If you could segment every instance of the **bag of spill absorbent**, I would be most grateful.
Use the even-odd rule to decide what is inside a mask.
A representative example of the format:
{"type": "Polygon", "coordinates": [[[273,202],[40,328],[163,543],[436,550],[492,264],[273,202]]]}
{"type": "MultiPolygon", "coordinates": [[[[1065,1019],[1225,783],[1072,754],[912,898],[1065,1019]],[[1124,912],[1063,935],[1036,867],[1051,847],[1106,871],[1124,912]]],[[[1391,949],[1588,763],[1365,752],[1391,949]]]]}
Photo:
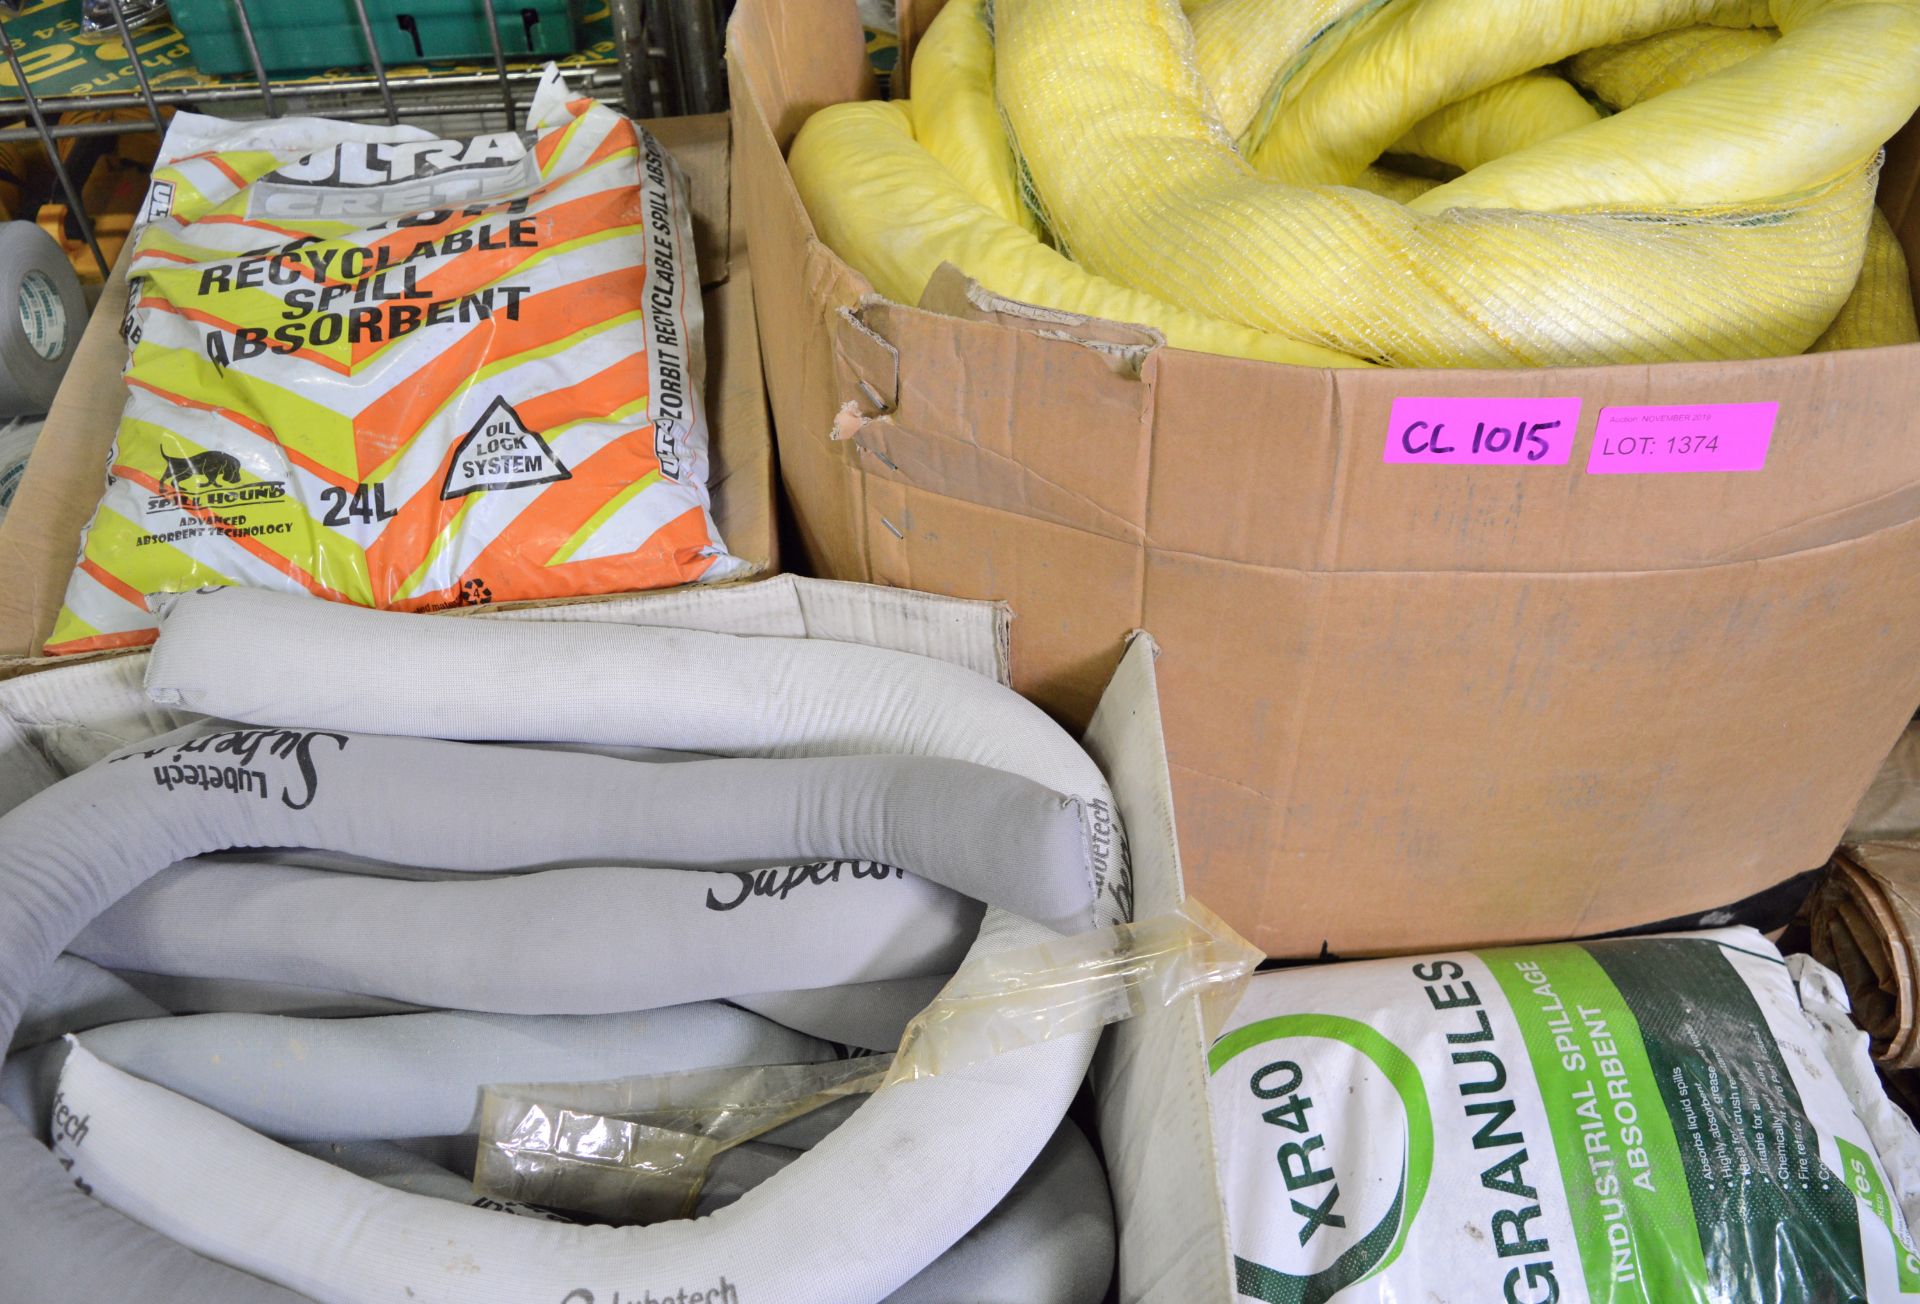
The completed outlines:
{"type": "Polygon", "coordinates": [[[256,585],[374,607],[412,610],[651,588],[740,574],[709,513],[701,301],[684,180],[669,154],[639,125],[569,90],[550,66],[522,131],[446,141],[411,126],[372,126],[315,119],[233,122],[182,113],[170,125],[136,233],[129,269],[127,396],[101,500],[46,651],[57,654],[144,643],[154,635],[147,596],[213,586],[256,585]]]}
{"type": "Polygon", "coordinates": [[[1281,1303],[1713,1304],[1920,1300],[1920,1266],[1907,1218],[1920,1210],[1920,1135],[1883,1095],[1837,979],[1802,956],[1787,962],[1758,932],[1726,930],[1300,968],[1256,977],[1210,1052],[1210,1095],[1240,1299],[1281,1303]]]}

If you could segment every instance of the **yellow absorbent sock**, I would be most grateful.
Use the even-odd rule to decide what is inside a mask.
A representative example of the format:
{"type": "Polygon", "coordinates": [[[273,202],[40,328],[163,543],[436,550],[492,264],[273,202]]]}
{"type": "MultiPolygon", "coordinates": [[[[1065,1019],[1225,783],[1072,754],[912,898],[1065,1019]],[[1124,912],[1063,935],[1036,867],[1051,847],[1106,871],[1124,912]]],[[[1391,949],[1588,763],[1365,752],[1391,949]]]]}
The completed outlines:
{"type": "MultiPolygon", "coordinates": [[[[1369,7],[1369,0],[1184,0],[1192,32],[1194,64],[1226,131],[1242,144],[1257,111],[1273,91],[1293,75],[1306,52],[1339,30],[1342,23],[1369,7]]],[[[1542,72],[1530,72],[1441,107],[1410,129],[1388,152],[1421,157],[1465,170],[1598,119],[1600,115],[1568,81],[1542,72]]],[[[1369,169],[1349,179],[1354,185],[1404,202],[1432,187],[1433,183],[1369,169]]]]}
{"type": "Polygon", "coordinates": [[[1187,24],[1174,0],[996,0],[996,92],[1019,153],[1060,246],[1087,270],[1186,308],[1395,366],[1530,366],[1727,358],[1803,352],[1830,325],[1857,280],[1867,233],[1875,151],[1920,103],[1920,0],[1778,0],[1770,9],[1700,0],[1642,0],[1550,5],[1537,0],[1408,0],[1376,9],[1288,84],[1301,86],[1264,143],[1317,134],[1286,116],[1310,104],[1345,115],[1298,171],[1346,182],[1437,106],[1588,48],[1678,25],[1773,17],[1786,35],[1773,50],[1701,82],[1492,161],[1403,205],[1338,184],[1291,184],[1257,174],[1232,147],[1194,68],[1187,24]]]}
{"type": "MultiPolygon", "coordinates": [[[[1196,69],[1227,132],[1243,144],[1260,107],[1297,72],[1304,56],[1321,43],[1336,44],[1342,25],[1378,6],[1368,0],[1186,0],[1196,69]]],[[[1412,127],[1388,152],[1415,155],[1466,169],[1597,119],[1599,115],[1567,81],[1541,72],[1530,72],[1445,105],[1412,127]]],[[[1347,179],[1384,194],[1395,192],[1359,175],[1347,179]]]]}
{"type": "Polygon", "coordinates": [[[915,96],[909,107],[914,137],[980,204],[1038,236],[1042,226],[1023,198],[1017,168],[994,100],[992,39],[984,19],[985,0],[950,0],[919,41],[910,70],[915,96]]]}
{"type": "Polygon", "coordinates": [[[1365,0],[1194,0],[1185,7],[1192,31],[1194,57],[1198,73],[1210,91],[1227,132],[1238,140],[1245,134],[1272,91],[1276,77],[1284,73],[1317,38],[1361,7],[1365,0]]]}
{"type": "MultiPolygon", "coordinates": [[[[987,23],[988,0],[948,0],[915,48],[911,73],[916,93],[908,107],[914,137],[982,206],[1044,238],[1044,225],[1023,190],[1017,161],[1010,147],[994,96],[992,37],[987,23]]],[[[1599,115],[1567,81],[1542,74],[1529,74],[1437,111],[1412,129],[1394,150],[1464,169],[1597,119],[1599,115]]],[[[1355,0],[1299,8],[1277,0],[1254,0],[1258,13],[1244,0],[1211,0],[1202,11],[1215,16],[1232,9],[1235,22],[1286,17],[1276,27],[1304,40],[1300,15],[1351,8],[1355,0]]],[[[1230,82],[1267,83],[1275,70],[1253,62],[1293,57],[1290,47],[1267,42],[1230,41],[1223,46],[1219,73],[1230,82]]],[[[1370,167],[1354,184],[1404,203],[1438,184],[1435,180],[1370,167]]]]}
{"type": "Polygon", "coordinates": [[[1431,178],[1410,174],[1377,165],[1366,170],[1353,184],[1358,188],[1404,204],[1436,187],[1440,182],[1431,178]]]}
{"type": "Polygon", "coordinates": [[[1356,360],[1329,350],[1205,317],[1094,276],[1038,240],[1033,234],[982,205],[913,138],[909,108],[897,103],[858,102],[831,106],[814,114],[798,134],[789,157],[790,170],[820,238],[849,261],[883,296],[907,304],[916,304],[939,265],[948,262],[989,290],[1009,298],[1074,313],[1153,326],[1175,347],[1306,366],[1352,366],[1356,360]]]}
{"type": "Polygon", "coordinates": [[[1596,48],[1576,56],[1567,66],[1570,80],[1617,110],[1678,88],[1770,50],[1780,35],[1768,28],[1733,29],[1705,26],[1675,29],[1638,41],[1596,48]]]}
{"type": "Polygon", "coordinates": [[[1632,41],[1687,23],[1745,24],[1753,0],[1376,0],[1362,6],[1315,39],[1276,79],[1246,138],[1249,160],[1269,177],[1298,184],[1345,181],[1431,111],[1606,42],[1632,41]]]}
{"type": "Polygon", "coordinates": [[[1261,172],[1295,184],[1343,183],[1433,110],[1601,44],[1637,39],[1682,25],[1716,21],[1736,25],[1751,17],[1752,0],[1400,0],[1365,4],[1314,41],[1276,80],[1248,135],[1248,157],[1261,172]]]}
{"type": "Polygon", "coordinates": [[[1428,115],[1397,141],[1389,150],[1441,162],[1468,171],[1566,132],[1597,122],[1601,115],[1568,80],[1537,71],[1502,82],[1428,115]]]}
{"type": "Polygon", "coordinates": [[[1908,260],[1889,221],[1876,210],[1868,241],[1865,262],[1856,288],[1832,326],[1809,351],[1820,352],[1920,342],[1920,324],[1917,320],[1908,260]]]}
{"type": "MultiPolygon", "coordinates": [[[[1639,41],[1590,51],[1571,61],[1568,75],[1612,107],[1621,109],[1683,87],[1772,49],[1780,34],[1769,29],[1730,29],[1705,26],[1680,29],[1639,41]]],[[[1890,223],[1877,209],[1873,211],[1864,264],[1855,287],[1836,320],[1810,349],[1811,353],[1920,342],[1907,260],[1890,223]]]]}
{"type": "MultiPolygon", "coordinates": [[[[1776,206],[1857,169],[1871,159],[1920,107],[1920,0],[1773,0],[1768,13],[1783,35],[1771,48],[1731,67],[1518,154],[1509,155],[1423,197],[1416,206],[1431,213],[1450,207],[1518,208],[1539,211],[1576,207],[1776,206]]],[[[1585,11],[1683,7],[1678,0],[1616,0],[1568,7],[1585,11]]],[[[1558,58],[1564,43],[1543,39],[1529,43],[1558,58]]],[[[1505,9],[1514,0],[1473,0],[1488,9],[1505,9]]],[[[1696,2],[1692,7],[1706,13],[1716,7],[1696,2]]]]}
{"type": "Polygon", "coordinates": [[[1187,0],[1049,0],[952,0],[919,50],[912,109],[841,105],[820,112],[798,139],[789,163],[820,236],[891,298],[915,303],[942,261],[1010,299],[1159,327],[1176,346],[1299,363],[1515,367],[1786,356],[1835,339],[1876,342],[1902,330],[1896,245],[1879,232],[1867,258],[1878,150],[1920,105],[1920,0],[1187,0]],[[1394,171],[1382,154],[1414,154],[1464,170],[1442,185],[1394,171]],[[1620,112],[1604,115],[1546,69],[1559,66],[1620,112]]]}

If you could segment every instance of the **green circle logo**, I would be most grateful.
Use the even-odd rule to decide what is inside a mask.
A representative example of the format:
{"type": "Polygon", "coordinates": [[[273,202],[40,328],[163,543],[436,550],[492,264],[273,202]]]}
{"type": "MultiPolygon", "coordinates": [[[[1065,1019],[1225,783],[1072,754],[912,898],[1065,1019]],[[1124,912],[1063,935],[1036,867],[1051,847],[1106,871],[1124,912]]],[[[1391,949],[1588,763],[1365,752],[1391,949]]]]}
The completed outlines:
{"type": "MultiPolygon", "coordinates": [[[[1330,1041],[1357,1055],[1382,1078],[1404,1113],[1405,1127],[1397,1151],[1398,1170],[1388,1206],[1368,1228],[1348,1227],[1348,1212],[1340,1208],[1339,1166],[1324,1136],[1334,1098],[1349,1099],[1354,1083],[1310,1082],[1311,1065],[1303,1069],[1299,1058],[1278,1058],[1255,1069],[1246,1084],[1264,1122],[1275,1126],[1276,1156],[1294,1224],[1287,1229],[1305,1252],[1320,1238],[1341,1238],[1346,1246],[1322,1266],[1302,1272],[1299,1264],[1274,1265],[1238,1253],[1242,1238],[1236,1233],[1236,1283],[1239,1294],[1272,1304],[1323,1304],[1340,1291],[1385,1269],[1399,1255],[1428,1188],[1433,1167],[1433,1126],[1424,1084],[1411,1057],[1370,1026],[1341,1016],[1304,1014],[1268,1018],[1230,1032],[1213,1045],[1208,1068],[1214,1075],[1249,1051],[1271,1043],[1302,1039],[1330,1041]],[[1317,1090],[1325,1103],[1316,1105],[1311,1093],[1317,1090]]],[[[1339,1128],[1335,1141],[1351,1142],[1361,1129],[1339,1128]]],[[[1364,1151],[1360,1162],[1379,1163],[1364,1151]]],[[[1381,1130],[1371,1119],[1365,1132],[1381,1130]]]]}

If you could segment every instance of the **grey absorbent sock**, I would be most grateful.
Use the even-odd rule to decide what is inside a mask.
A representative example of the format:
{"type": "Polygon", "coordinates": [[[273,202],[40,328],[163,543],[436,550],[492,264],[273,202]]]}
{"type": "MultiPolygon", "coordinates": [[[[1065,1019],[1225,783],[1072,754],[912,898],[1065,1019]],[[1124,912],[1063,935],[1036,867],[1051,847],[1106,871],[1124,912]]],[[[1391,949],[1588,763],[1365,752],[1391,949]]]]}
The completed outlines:
{"type": "MultiPolygon", "coordinates": [[[[886,979],[834,988],[817,988],[786,992],[740,993],[727,1002],[813,1036],[852,1047],[884,1051],[896,1048],[910,1019],[930,1003],[949,975],[933,975],[922,978],[886,979]]],[[[420,1012],[424,1007],[377,996],[245,979],[223,979],[114,970],[113,975],[160,1008],[159,1014],[238,1013],[281,1014],[317,1018],[355,1017],[420,1012]]]]}
{"type": "Polygon", "coordinates": [[[169,1012],[125,980],[76,955],[59,955],[29,999],[8,1049],[13,1052],[43,1044],[70,1033],[106,1024],[162,1016],[169,1012]]]}
{"type": "MultiPolygon", "coordinates": [[[[108,812],[119,831],[48,816],[46,803],[0,829],[0,896],[34,903],[23,922],[0,913],[0,1031],[10,1031],[28,981],[91,916],[161,863],[152,853],[166,849],[173,859],[227,845],[303,846],[306,839],[385,863],[410,859],[483,873],[608,863],[621,853],[662,868],[740,868],[790,855],[884,859],[1016,913],[987,912],[980,946],[994,950],[1045,936],[1020,924],[1020,913],[1062,927],[1085,927],[1091,887],[1099,881],[1084,825],[1068,802],[1055,807],[1073,822],[1034,837],[1049,817],[1008,789],[989,796],[996,770],[869,767],[863,757],[834,768],[831,782],[816,782],[802,763],[665,782],[647,775],[645,799],[605,774],[569,770],[565,783],[527,778],[422,751],[414,759],[351,737],[273,733],[272,765],[208,766],[216,758],[190,753],[167,760],[154,780],[182,805],[186,820],[128,790],[130,800],[90,800],[91,788],[61,794],[69,810],[108,812]],[[534,790],[566,810],[532,810],[513,826],[463,827],[439,817],[476,793],[534,790]],[[765,802],[694,811],[691,797],[722,778],[750,780],[746,787],[765,802]],[[253,806],[276,799],[297,816],[319,798],[316,780],[335,793],[329,810],[291,819],[253,806]],[[377,753],[332,770],[312,755],[314,744],[377,753]],[[380,770],[409,780],[406,809],[381,795],[380,770]],[[610,816],[623,818],[619,846],[594,838],[610,816]],[[464,774],[464,782],[440,783],[433,761],[464,774]],[[121,856],[138,841],[145,863],[128,863],[121,856]],[[84,871],[62,853],[85,847],[84,871]],[[196,799],[222,789],[218,803],[196,799]]],[[[718,1214],[692,1239],[675,1229],[639,1237],[581,1236],[596,1286],[631,1280],[631,1270],[702,1273],[718,1265],[784,1299],[880,1299],[876,1286],[912,1255],[925,1264],[963,1228],[986,1214],[1019,1170],[986,1156],[1033,1155],[1051,1128],[1091,1049],[1089,1038],[1019,1053],[952,1076],[882,1092],[817,1151],[718,1214]],[[841,1266],[828,1278],[812,1260],[826,1230],[822,1217],[908,1209],[893,1221],[886,1254],[841,1266]],[[906,1164],[922,1182],[917,1199],[860,1185],[875,1179],[857,1159],[875,1146],[906,1164]],[[779,1258],[765,1258],[758,1248],[779,1246],[779,1258]]],[[[944,671],[920,669],[916,658],[775,645],[778,639],[719,644],[670,637],[627,664],[664,675],[695,708],[680,715],[670,702],[659,727],[615,712],[610,733],[588,732],[587,721],[604,704],[629,699],[606,689],[618,643],[558,629],[546,640],[557,655],[535,656],[534,664],[565,668],[541,678],[557,699],[540,702],[528,721],[568,731],[563,737],[733,752],[757,730],[784,754],[841,749],[853,737],[875,752],[919,752],[926,759],[967,757],[1036,776],[1061,776],[1057,787],[1077,800],[1105,794],[1085,758],[1026,706],[981,680],[982,712],[954,711],[944,671]],[[755,704],[755,685],[799,688],[803,709],[772,720],[755,704]],[[925,731],[899,705],[918,695],[959,723],[925,731]]],[[[164,1300],[265,1300],[285,1293],[184,1254],[46,1183],[45,1159],[17,1164],[16,1134],[0,1129],[0,1187],[25,1175],[45,1187],[39,1199],[15,1200],[26,1216],[0,1232],[0,1269],[47,1298],[94,1298],[113,1280],[138,1280],[143,1293],[164,1300]],[[82,1254],[58,1254],[56,1241],[78,1238],[93,1248],[82,1254]]],[[[239,685],[247,660],[212,671],[220,639],[240,639],[254,665],[284,663],[261,655],[263,635],[291,635],[318,666],[356,678],[348,657],[355,642],[373,664],[420,685],[449,665],[436,654],[426,678],[408,666],[425,650],[413,630],[437,642],[436,622],[376,621],[373,626],[296,606],[283,619],[244,629],[226,619],[211,646],[172,640],[203,683],[239,685]],[[344,643],[313,639],[304,631],[310,617],[317,631],[352,636],[344,643]]],[[[114,1113],[164,1105],[158,1088],[135,1089],[98,1065],[84,1084],[103,1108],[92,1155],[111,1167],[117,1137],[137,1142],[153,1133],[115,1134],[114,1113]]],[[[246,1188],[212,1151],[176,1176],[224,1184],[219,1206],[236,1230],[248,1221],[246,1188]]],[[[524,1257],[489,1255],[482,1241],[471,1250],[489,1261],[479,1277],[461,1285],[487,1297],[536,1263],[524,1257]]],[[[484,677],[497,650],[488,636],[454,642],[479,654],[460,663],[484,677]]],[[[486,723],[486,710],[462,722],[525,737],[519,717],[486,723]]],[[[382,727],[421,730],[408,711],[375,710],[382,727]]],[[[184,1137],[213,1119],[168,1109],[184,1137]]],[[[149,1206],[156,1225],[171,1225],[168,1209],[192,1213],[177,1200],[149,1206]]],[[[168,1181],[167,1165],[147,1171],[157,1195],[168,1181]]],[[[552,1267],[587,1269],[587,1258],[553,1259],[552,1267]]],[[[230,759],[244,743],[230,736],[221,757],[230,759]]],[[[246,1260],[246,1239],[233,1243],[234,1263],[246,1260]]],[[[648,770],[686,770],[704,763],[671,764],[648,770]]],[[[208,610],[198,599],[182,600],[184,610],[208,610]]],[[[267,1169],[281,1162],[250,1150],[267,1169]]]]}
{"type": "Polygon", "coordinates": [[[421,1012],[425,1007],[370,995],[257,980],[157,974],[116,968],[114,976],[160,1007],[163,1014],[242,1013],[284,1015],[312,1018],[347,1018],[421,1012]]]}
{"type": "Polygon", "coordinates": [[[315,1020],[262,1015],[211,1014],[139,1021],[99,1028],[81,1035],[79,1042],[108,1063],[201,1102],[260,1132],[283,1139],[351,1141],[470,1132],[481,1087],[498,1084],[598,1080],[745,1064],[808,1063],[834,1058],[835,1048],[739,1009],[714,1002],[627,1014],[551,1018],[440,1011],[344,1020],[315,1020]]]}
{"type": "MultiPolygon", "coordinates": [[[[1114,1225],[1106,1179],[1090,1142],[1074,1123],[1065,1120],[1053,1139],[992,1213],[937,1260],[886,1298],[885,1304],[1096,1304],[1104,1298],[1113,1259],[1114,1225]]],[[[563,1214],[480,1195],[467,1178],[393,1142],[308,1142],[297,1149],[395,1189],[526,1217],[573,1221],[563,1214]]],[[[719,1153],[707,1173],[692,1216],[701,1217],[726,1207],[799,1159],[832,1128],[826,1127],[800,1147],[751,1140],[719,1153]]]]}
{"type": "MultiPolygon", "coordinates": [[[[275,731],[248,735],[239,730],[224,737],[203,735],[142,750],[106,763],[41,798],[72,797],[73,785],[100,787],[103,792],[119,790],[119,801],[94,803],[93,809],[112,809],[125,818],[142,819],[148,806],[158,815],[178,792],[201,803],[217,795],[228,820],[240,813],[254,820],[217,835],[199,823],[182,824],[171,838],[152,838],[153,820],[145,817],[149,832],[142,845],[155,841],[190,853],[218,848],[217,836],[228,842],[263,841],[276,846],[294,845],[310,837],[324,845],[334,840],[315,833],[323,813],[308,811],[320,798],[323,783],[328,794],[356,814],[354,839],[336,844],[345,850],[400,862],[434,861],[482,870],[512,866],[533,857],[518,848],[538,839],[535,853],[591,856],[594,846],[591,830],[599,821],[572,810],[573,819],[561,825],[540,822],[514,830],[518,837],[499,833],[484,840],[463,836],[462,829],[433,828],[434,821],[388,824],[384,835],[378,817],[368,817],[383,806],[400,816],[394,805],[395,784],[371,781],[381,772],[433,773],[443,781],[485,779],[484,771],[497,759],[488,748],[419,744],[413,740],[337,738],[322,740],[275,731]],[[348,746],[365,742],[360,753],[373,753],[371,765],[357,756],[354,766],[329,767],[314,756],[311,749],[316,740],[344,752],[348,746]],[[249,768],[262,751],[276,764],[249,768]],[[443,762],[437,769],[428,760],[443,762]]],[[[743,831],[736,820],[722,855],[736,860],[754,854],[748,847],[800,843],[802,849],[841,852],[872,847],[905,848],[962,883],[980,867],[979,859],[957,864],[953,856],[954,844],[892,817],[882,827],[858,816],[863,811],[929,810],[928,795],[943,786],[930,771],[943,767],[918,764],[905,769],[921,769],[934,786],[914,789],[915,777],[902,773],[898,761],[878,765],[838,761],[829,766],[810,766],[808,762],[752,763],[769,773],[759,777],[784,780],[788,797],[781,803],[790,814],[775,817],[778,823],[745,821],[754,826],[743,831]],[[826,824],[805,794],[810,784],[824,787],[839,784],[842,774],[853,779],[842,791],[867,792],[874,803],[824,801],[826,824]],[[773,831],[780,823],[787,827],[784,835],[773,831]],[[900,842],[903,834],[915,842],[900,842]]],[[[561,766],[575,772],[567,775],[587,782],[559,789],[587,799],[598,798],[601,812],[611,808],[608,799],[635,780],[658,788],[657,775],[684,774],[699,767],[722,764],[697,762],[654,767],[590,756],[553,754],[539,758],[539,767],[561,766]],[[603,783],[616,783],[610,792],[603,783]]],[[[1042,826],[1057,813],[1072,815],[1064,807],[1043,803],[1028,807],[1033,816],[1020,815],[1018,806],[999,801],[999,846],[987,848],[986,867],[991,877],[996,862],[1030,871],[1037,853],[1017,850],[1018,835],[1007,837],[1008,825],[1038,817],[1042,826]]],[[[665,829],[652,825],[643,841],[664,852],[663,860],[684,864],[693,857],[680,850],[693,845],[669,821],[665,829]]],[[[42,863],[61,863],[63,851],[38,850],[30,833],[19,848],[31,862],[37,851],[42,863]]],[[[376,1131],[386,1136],[400,1132],[445,1130],[447,1124],[400,1126],[383,1123],[376,1131]]],[[[24,815],[38,815],[33,801],[9,818],[17,824],[24,815]]],[[[968,767],[948,767],[947,781],[960,779],[968,767]]],[[[1000,874],[1011,895],[1020,896],[1020,885],[1000,874]]],[[[1007,792],[1016,803],[1023,800],[1015,784],[1007,792]]],[[[523,754],[515,760],[522,765],[535,758],[523,754]]],[[[433,796],[419,793],[416,783],[408,797],[433,796]]],[[[434,811],[437,804],[429,801],[423,809],[434,811]]],[[[1071,847],[1078,829],[1063,846],[1071,847]]],[[[1049,856],[1042,850],[1037,857],[1044,862],[1049,856]]],[[[109,863],[95,854],[94,863],[109,863]]]]}
{"type": "Polygon", "coordinates": [[[90,924],[68,949],[103,966],[163,974],[245,979],[366,993],[423,1006],[527,1014],[599,1014],[681,1004],[799,981],[816,988],[951,973],[979,931],[981,903],[869,860],[824,861],[729,872],[589,866],[470,881],[410,882],[237,861],[186,861],[156,875],[90,924]]]}

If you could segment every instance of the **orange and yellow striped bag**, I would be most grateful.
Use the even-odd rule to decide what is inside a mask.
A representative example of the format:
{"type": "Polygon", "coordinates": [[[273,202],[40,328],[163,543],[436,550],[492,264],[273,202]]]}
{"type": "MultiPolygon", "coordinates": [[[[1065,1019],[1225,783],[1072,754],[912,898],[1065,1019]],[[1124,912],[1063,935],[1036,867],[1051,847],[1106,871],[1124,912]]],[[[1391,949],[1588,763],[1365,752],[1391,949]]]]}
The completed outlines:
{"type": "Polygon", "coordinates": [[[733,577],[746,567],[726,553],[710,512],[700,292],[684,180],[669,155],[630,119],[570,92],[550,67],[522,132],[443,141],[419,129],[297,119],[242,124],[181,113],[172,124],[143,210],[130,270],[128,393],[107,480],[47,651],[56,655],[146,643],[154,635],[148,595],[241,584],[402,611],[622,591],[733,577]]]}

